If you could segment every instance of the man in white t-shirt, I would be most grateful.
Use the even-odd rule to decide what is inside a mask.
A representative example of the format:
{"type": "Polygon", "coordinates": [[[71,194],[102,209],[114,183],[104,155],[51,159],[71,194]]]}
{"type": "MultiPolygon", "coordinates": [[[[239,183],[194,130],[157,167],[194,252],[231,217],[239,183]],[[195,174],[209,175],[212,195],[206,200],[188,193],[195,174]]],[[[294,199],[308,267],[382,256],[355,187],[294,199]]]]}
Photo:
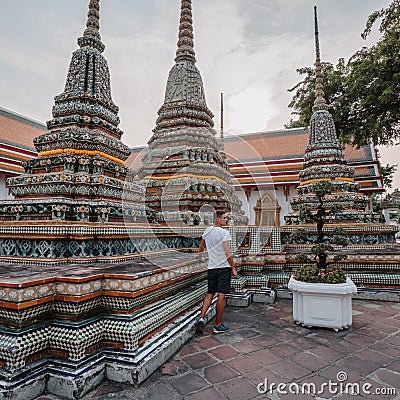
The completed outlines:
{"type": "Polygon", "coordinates": [[[204,231],[198,253],[200,259],[202,259],[203,251],[207,249],[209,259],[208,262],[208,292],[204,299],[200,316],[196,324],[196,331],[200,333],[204,331],[204,317],[211,304],[214,295],[217,293],[218,298],[216,306],[216,321],[213,330],[214,333],[220,333],[228,331],[228,327],[222,324],[222,318],[225,306],[225,295],[230,292],[230,286],[231,276],[236,277],[237,273],[236,269],[233,263],[233,258],[230,249],[230,244],[231,236],[228,230],[222,228],[226,223],[226,216],[225,212],[218,210],[216,213],[216,219],[214,225],[209,227],[204,231]]]}

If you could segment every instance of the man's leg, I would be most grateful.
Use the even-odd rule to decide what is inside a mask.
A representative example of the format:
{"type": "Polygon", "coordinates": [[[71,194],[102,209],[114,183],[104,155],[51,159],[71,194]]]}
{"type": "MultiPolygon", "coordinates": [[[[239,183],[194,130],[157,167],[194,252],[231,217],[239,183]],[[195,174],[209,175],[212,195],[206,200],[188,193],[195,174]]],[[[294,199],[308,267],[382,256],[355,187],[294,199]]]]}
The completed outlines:
{"type": "Polygon", "coordinates": [[[221,293],[218,293],[218,299],[216,305],[216,326],[220,326],[222,322],[222,318],[225,306],[225,294],[221,293]]]}
{"type": "Polygon", "coordinates": [[[214,294],[212,293],[207,293],[205,297],[203,303],[201,312],[200,316],[204,318],[204,317],[212,302],[212,301],[214,294]]]}

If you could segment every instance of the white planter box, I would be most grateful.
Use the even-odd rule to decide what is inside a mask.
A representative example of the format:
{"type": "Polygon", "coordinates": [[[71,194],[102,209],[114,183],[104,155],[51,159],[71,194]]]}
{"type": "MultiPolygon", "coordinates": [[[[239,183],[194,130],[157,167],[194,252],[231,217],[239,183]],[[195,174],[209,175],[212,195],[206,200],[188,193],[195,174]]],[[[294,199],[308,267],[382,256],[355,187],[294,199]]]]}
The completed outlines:
{"type": "Polygon", "coordinates": [[[295,322],[309,327],[321,327],[332,328],[336,330],[350,327],[352,323],[352,295],[357,293],[357,288],[350,278],[347,278],[346,283],[341,284],[307,283],[298,281],[291,277],[288,286],[293,294],[293,317],[295,322]]]}

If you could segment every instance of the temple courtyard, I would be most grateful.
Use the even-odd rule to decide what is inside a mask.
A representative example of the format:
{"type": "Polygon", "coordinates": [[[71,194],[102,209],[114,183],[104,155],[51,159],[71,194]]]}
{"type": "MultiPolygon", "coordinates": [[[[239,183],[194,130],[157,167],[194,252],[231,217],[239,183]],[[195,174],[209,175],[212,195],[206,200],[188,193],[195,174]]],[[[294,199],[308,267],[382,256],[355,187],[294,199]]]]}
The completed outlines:
{"type": "MultiPolygon", "coordinates": [[[[350,329],[337,332],[333,330],[301,327],[293,323],[292,312],[292,300],[278,298],[275,304],[252,304],[247,308],[227,307],[224,321],[231,329],[228,333],[216,335],[212,333],[212,322],[208,323],[203,334],[197,334],[175,355],[137,388],[127,385],[105,382],[82,399],[158,400],[163,399],[213,400],[218,399],[243,400],[254,399],[355,399],[400,399],[400,303],[358,300],[353,300],[353,324],[350,329]],[[315,391],[315,395],[307,393],[307,388],[315,391]],[[272,393],[267,392],[267,388],[273,387],[272,393]]],[[[56,396],[42,395],[37,400],[57,400],[56,396]]]]}

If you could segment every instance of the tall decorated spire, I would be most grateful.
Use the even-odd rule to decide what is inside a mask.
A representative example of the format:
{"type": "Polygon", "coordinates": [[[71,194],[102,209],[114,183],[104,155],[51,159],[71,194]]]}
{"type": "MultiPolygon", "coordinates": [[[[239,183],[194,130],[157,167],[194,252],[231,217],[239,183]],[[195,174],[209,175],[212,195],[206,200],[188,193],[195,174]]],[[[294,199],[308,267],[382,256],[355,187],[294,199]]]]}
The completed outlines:
{"type": "Polygon", "coordinates": [[[228,168],[220,141],[214,128],[213,115],[207,105],[201,74],[196,65],[193,35],[192,0],[181,0],[181,8],[177,50],[174,64],[169,73],[163,104],[159,110],[155,128],[149,142],[149,153],[142,159],[142,167],[138,174],[146,188],[146,204],[155,210],[159,221],[183,223],[190,225],[211,221],[211,219],[204,219],[205,209],[211,209],[230,211],[236,223],[245,223],[246,219],[243,212],[240,208],[241,204],[233,188],[228,168]]]}
{"type": "Polygon", "coordinates": [[[316,60],[315,64],[316,70],[316,85],[315,94],[316,96],[313,108],[313,111],[322,110],[327,110],[327,105],[326,101],[324,97],[324,92],[322,70],[320,54],[319,35],[318,25],[317,8],[318,7],[314,6],[315,33],[316,60]]]}
{"type": "Polygon", "coordinates": [[[195,64],[196,62],[194,49],[193,30],[192,7],[191,0],[181,0],[181,14],[180,18],[178,47],[176,53],[175,64],[170,71],[166,87],[164,102],[158,113],[159,117],[156,123],[155,135],[152,137],[151,142],[157,138],[157,133],[167,129],[176,128],[181,126],[192,127],[204,127],[211,128],[214,126],[213,119],[213,114],[207,106],[201,74],[195,64]]]}
{"type": "Polygon", "coordinates": [[[84,32],[83,37],[78,38],[78,43],[80,47],[92,47],[96,49],[101,53],[104,51],[105,47],[101,40],[101,36],[99,31],[100,23],[99,25],[100,15],[100,0],[90,0],[89,6],[89,10],[87,15],[88,19],[87,18],[86,28],[84,32]]]}
{"type": "MultiPolygon", "coordinates": [[[[26,196],[38,198],[40,204],[50,204],[46,209],[49,213],[48,218],[63,221],[106,222],[109,216],[115,222],[122,222],[124,213],[122,206],[123,200],[127,200],[128,209],[132,199],[141,200],[143,189],[127,181],[129,171],[124,162],[130,155],[130,148],[120,141],[122,132],[119,128],[118,108],[112,101],[109,68],[106,60],[102,53],[104,49],[99,30],[99,0],[90,0],[87,21],[83,36],[78,39],[79,48],[72,54],[64,91],[56,97],[52,112],[53,118],[47,122],[48,131],[34,140],[35,147],[38,153],[38,157],[27,162],[25,166],[26,173],[10,184],[11,191],[15,197],[21,198],[26,196]],[[63,210],[63,212],[50,214],[51,210],[63,210]]],[[[134,215],[144,216],[143,204],[133,204],[134,215]]]]}
{"type": "Polygon", "coordinates": [[[295,214],[284,217],[288,224],[297,219],[296,213],[301,205],[308,204],[314,207],[316,203],[315,197],[312,192],[313,184],[319,181],[331,181],[334,186],[334,192],[331,196],[331,203],[343,206],[345,211],[339,216],[344,221],[351,221],[357,218],[357,214],[353,211],[362,212],[368,203],[368,199],[358,192],[358,185],[354,180],[354,169],[348,165],[345,159],[343,148],[338,139],[333,116],[328,110],[328,105],[324,97],[323,79],[320,52],[319,34],[317,14],[317,8],[314,6],[316,60],[315,64],[316,74],[315,94],[316,96],[310,121],[310,131],[309,142],[305,150],[303,168],[299,175],[300,184],[297,189],[299,194],[292,199],[291,203],[295,214]]]}
{"type": "Polygon", "coordinates": [[[193,30],[192,7],[191,0],[182,0],[181,5],[181,13],[179,30],[178,41],[178,47],[175,60],[177,62],[184,60],[190,61],[194,63],[196,62],[194,49],[193,30]]]}

